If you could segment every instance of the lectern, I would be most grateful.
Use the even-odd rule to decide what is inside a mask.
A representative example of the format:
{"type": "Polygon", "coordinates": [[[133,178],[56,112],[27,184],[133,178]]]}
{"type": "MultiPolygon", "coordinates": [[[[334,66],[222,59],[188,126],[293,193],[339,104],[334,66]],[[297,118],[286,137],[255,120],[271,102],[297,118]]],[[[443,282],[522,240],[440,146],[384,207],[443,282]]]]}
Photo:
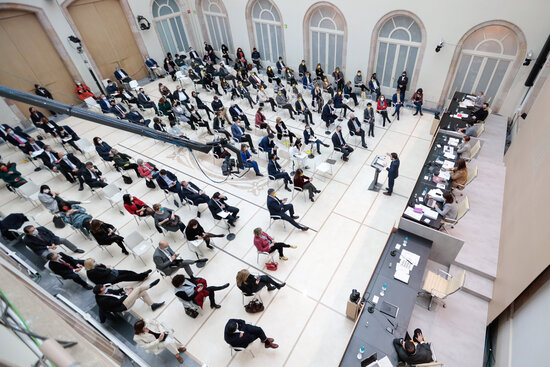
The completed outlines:
{"type": "Polygon", "coordinates": [[[375,170],[375,174],[373,180],[368,188],[369,190],[378,192],[382,186],[377,182],[380,171],[384,169],[385,165],[385,156],[378,156],[377,154],[373,160],[371,164],[371,165],[375,170]]]}

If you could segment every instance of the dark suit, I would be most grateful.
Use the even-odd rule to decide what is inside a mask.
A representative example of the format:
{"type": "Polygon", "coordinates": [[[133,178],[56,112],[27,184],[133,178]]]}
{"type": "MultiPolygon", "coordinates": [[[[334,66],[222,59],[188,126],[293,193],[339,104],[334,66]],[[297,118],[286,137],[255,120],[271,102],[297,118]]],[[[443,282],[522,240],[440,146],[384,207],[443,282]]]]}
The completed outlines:
{"type": "Polygon", "coordinates": [[[7,134],[6,138],[8,142],[17,147],[22,151],[25,152],[25,147],[26,141],[28,141],[31,137],[20,129],[19,127],[14,128],[16,129],[12,129],[12,134],[7,134]],[[14,135],[16,135],[21,141],[25,140],[25,142],[21,144],[16,138],[14,135]]]}
{"type": "Polygon", "coordinates": [[[63,244],[71,250],[74,251],[78,248],[65,238],[61,238],[57,236],[51,231],[47,227],[35,227],[39,235],[32,235],[26,234],[23,239],[24,243],[28,247],[34,252],[39,255],[45,257],[49,252],[48,246],[63,244]]]}
{"type": "Polygon", "coordinates": [[[236,104],[234,106],[229,108],[229,112],[234,121],[238,119],[239,118],[243,121],[244,121],[246,127],[250,127],[250,124],[248,119],[246,115],[240,107],[236,104]]]}
{"type": "Polygon", "coordinates": [[[293,204],[283,204],[282,201],[277,198],[272,196],[267,196],[267,206],[271,216],[280,216],[282,220],[287,221],[297,228],[301,229],[304,228],[293,219],[294,213],[293,204]],[[288,211],[290,215],[286,214],[286,211],[288,211]]]}
{"type": "Polygon", "coordinates": [[[432,362],[432,353],[429,344],[425,343],[417,344],[415,354],[410,355],[406,352],[401,343],[401,339],[395,338],[393,342],[394,347],[398,355],[398,360],[405,362],[410,365],[413,365],[425,363],[432,362]]]}
{"type": "Polygon", "coordinates": [[[226,199],[220,199],[216,201],[213,197],[208,202],[208,206],[210,211],[214,218],[218,220],[223,218],[217,215],[224,210],[230,213],[226,218],[230,224],[234,224],[237,219],[237,215],[240,209],[231,206],[226,203],[226,199]],[[220,205],[226,206],[222,209],[220,205]]]}
{"type": "Polygon", "coordinates": [[[145,93],[141,92],[139,92],[137,97],[139,106],[140,105],[144,108],[153,108],[155,111],[156,115],[160,115],[157,107],[145,93]]]}
{"type": "Polygon", "coordinates": [[[177,178],[172,172],[168,171],[166,171],[166,176],[167,178],[175,183],[176,184],[171,187],[169,187],[164,178],[159,174],[156,178],[158,184],[161,189],[167,191],[173,192],[178,194],[181,203],[185,202],[184,201],[184,197],[181,185],[177,178]]]}
{"type": "Polygon", "coordinates": [[[187,187],[182,187],[182,191],[185,198],[192,201],[194,206],[198,206],[199,204],[206,203],[210,200],[209,196],[204,193],[200,195],[200,188],[193,183],[189,181],[186,183],[188,183],[187,187]]]}
{"type": "Polygon", "coordinates": [[[121,119],[125,119],[128,118],[127,114],[127,110],[119,103],[111,106],[109,111],[114,114],[119,118],[121,119]]]}
{"type": "Polygon", "coordinates": [[[275,146],[275,144],[273,140],[270,140],[268,136],[264,136],[260,141],[258,145],[258,146],[262,148],[262,150],[271,154],[272,151],[275,146]]]}
{"type": "Polygon", "coordinates": [[[78,171],[74,172],[72,167],[64,159],[60,159],[58,162],[59,169],[69,182],[74,183],[76,178],[79,182],[81,187],[83,187],[84,180],[82,178],[79,171],[84,165],[80,160],[71,153],[67,153],[64,158],[68,159],[76,168],[78,171]]]}
{"type": "Polygon", "coordinates": [[[58,163],[57,153],[53,151],[48,152],[44,151],[39,157],[42,161],[45,166],[52,170],[55,168],[53,167],[58,167],[58,163]]]}
{"type": "MultiPolygon", "coordinates": [[[[118,289],[108,289],[105,291],[109,294],[119,295],[123,297],[117,298],[119,297],[113,297],[105,294],[103,295],[95,295],[96,301],[101,311],[106,312],[122,312],[127,310],[127,309],[123,302],[127,297],[123,288],[118,289]]],[[[100,318],[103,316],[100,313],[100,318]]]]}
{"type": "Polygon", "coordinates": [[[275,160],[271,159],[268,164],[268,175],[273,177],[276,179],[274,180],[283,179],[286,187],[290,182],[292,182],[290,177],[288,173],[281,170],[281,166],[275,160]]]}
{"type": "Polygon", "coordinates": [[[363,146],[366,147],[365,138],[365,131],[361,128],[361,124],[357,118],[356,116],[354,119],[349,119],[347,125],[352,136],[358,135],[361,137],[361,141],[363,146]],[[357,132],[357,129],[359,129],[359,132],[357,132]]]}
{"type": "Polygon", "coordinates": [[[253,325],[247,324],[244,320],[238,319],[230,319],[227,323],[225,327],[224,334],[224,339],[227,343],[233,347],[245,348],[254,341],[259,338],[263,343],[266,339],[266,336],[263,330],[259,327],[253,325]],[[237,330],[244,333],[241,338],[240,333],[232,333],[229,331],[230,325],[235,324],[233,323],[237,323],[237,330]]]}
{"type": "Polygon", "coordinates": [[[337,117],[338,116],[334,114],[334,109],[330,107],[331,106],[327,103],[322,109],[321,118],[324,122],[325,121],[327,128],[335,121],[337,117]]]}
{"type": "Polygon", "coordinates": [[[80,170],[80,174],[84,181],[90,188],[103,187],[107,186],[107,183],[99,179],[101,178],[102,172],[95,166],[92,167],[97,171],[94,173],[95,177],[92,176],[92,172],[89,171],[86,167],[82,167],[80,170]]]}
{"type": "Polygon", "coordinates": [[[27,140],[27,144],[26,142],[24,149],[27,154],[31,155],[32,152],[43,150],[45,145],[41,141],[37,140],[31,147],[31,145],[27,140]]]}
{"type": "Polygon", "coordinates": [[[126,73],[124,69],[119,69],[121,70],[115,70],[114,74],[117,80],[121,81],[119,82],[123,82],[127,83],[131,81],[132,80],[129,76],[128,73],[126,73]]]}
{"type": "Polygon", "coordinates": [[[344,139],[341,132],[336,131],[332,136],[332,142],[335,149],[336,150],[340,150],[343,154],[342,159],[343,157],[343,159],[348,157],[350,153],[354,151],[354,149],[348,145],[347,144],[344,139]]]}
{"type": "Polygon", "coordinates": [[[167,275],[171,275],[181,268],[184,268],[189,277],[193,277],[193,272],[190,265],[196,262],[193,260],[185,260],[176,258],[174,261],[170,258],[176,253],[169,246],[163,250],[157,247],[154,252],[153,259],[157,269],[161,271],[167,275]],[[165,251],[169,253],[170,257],[166,255],[165,251]]]}
{"type": "Polygon", "coordinates": [[[400,163],[399,159],[396,159],[391,161],[390,165],[391,166],[386,168],[388,172],[388,192],[391,194],[393,191],[394,182],[395,180],[398,176],[398,171],[400,163]]]}
{"type": "Polygon", "coordinates": [[[114,83],[107,85],[106,90],[107,94],[110,96],[114,94],[118,94],[118,86],[114,83]]]}
{"type": "Polygon", "coordinates": [[[396,114],[397,114],[397,120],[399,120],[400,114],[400,110],[403,104],[403,95],[400,90],[400,94],[394,93],[392,97],[392,103],[394,104],[395,108],[395,110],[392,116],[396,114]]]}
{"type": "Polygon", "coordinates": [[[139,274],[132,271],[124,270],[119,270],[108,268],[102,264],[97,264],[94,268],[87,271],[86,273],[89,280],[96,284],[114,284],[119,282],[128,281],[143,281],[147,277],[148,273],[146,272],[139,274]]]}
{"type": "Polygon", "coordinates": [[[80,277],[73,269],[76,269],[77,265],[83,265],[84,260],[75,259],[70,256],[60,252],[58,254],[59,256],[58,261],[50,261],[48,265],[52,272],[60,276],[64,279],[72,279],[75,283],[79,284],[84,287],[89,287],[85,280],[80,277]]]}
{"type": "Polygon", "coordinates": [[[313,124],[312,118],[312,114],[307,105],[305,101],[302,98],[302,101],[297,100],[295,103],[295,108],[297,112],[303,114],[305,119],[305,123],[308,124],[308,119],[310,124],[313,124]]]}
{"type": "Polygon", "coordinates": [[[110,101],[107,98],[98,100],[100,106],[103,113],[109,113],[110,111],[111,106],[110,105],[110,101]]]}
{"type": "Polygon", "coordinates": [[[405,97],[405,92],[407,87],[408,81],[408,77],[406,76],[401,75],[398,79],[397,82],[397,87],[400,91],[403,101],[405,97]]]}
{"type": "Polygon", "coordinates": [[[146,120],[139,112],[135,110],[132,110],[126,114],[126,119],[131,122],[140,125],[147,126],[150,122],[149,118],[146,120]]]}

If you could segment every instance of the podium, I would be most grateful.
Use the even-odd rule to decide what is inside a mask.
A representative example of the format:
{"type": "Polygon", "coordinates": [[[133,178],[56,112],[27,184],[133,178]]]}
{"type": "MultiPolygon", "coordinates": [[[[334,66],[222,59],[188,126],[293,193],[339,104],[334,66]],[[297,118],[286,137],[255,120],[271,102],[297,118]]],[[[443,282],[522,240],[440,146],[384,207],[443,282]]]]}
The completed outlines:
{"type": "Polygon", "coordinates": [[[380,171],[384,169],[385,160],[385,156],[378,156],[377,154],[373,160],[371,164],[371,165],[375,170],[375,174],[373,180],[370,185],[368,189],[369,190],[377,192],[380,190],[381,186],[382,185],[377,182],[380,171]]]}

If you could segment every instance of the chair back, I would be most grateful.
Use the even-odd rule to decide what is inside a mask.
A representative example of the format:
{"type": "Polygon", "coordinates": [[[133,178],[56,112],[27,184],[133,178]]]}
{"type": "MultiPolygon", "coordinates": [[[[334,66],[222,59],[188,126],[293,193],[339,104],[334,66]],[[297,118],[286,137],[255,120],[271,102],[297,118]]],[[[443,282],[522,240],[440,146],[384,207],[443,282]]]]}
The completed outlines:
{"type": "Polygon", "coordinates": [[[88,108],[93,108],[100,109],[100,107],[96,100],[92,97],[89,97],[84,100],[88,108]]]}
{"type": "Polygon", "coordinates": [[[129,235],[125,237],[124,241],[126,246],[130,249],[134,249],[134,248],[142,243],[145,239],[141,234],[141,233],[137,231],[132,231],[129,235]]]}
{"type": "Polygon", "coordinates": [[[121,191],[119,187],[114,183],[110,183],[102,189],[105,196],[109,198],[114,198],[117,194],[121,193],[121,191]]]}
{"type": "Polygon", "coordinates": [[[83,152],[88,153],[95,151],[95,148],[93,144],[86,138],[80,138],[80,139],[75,141],[75,143],[83,152]]]}
{"type": "Polygon", "coordinates": [[[139,88],[139,84],[137,80],[131,80],[129,83],[129,87],[132,89],[137,89],[139,88]]]}
{"type": "Polygon", "coordinates": [[[474,144],[470,150],[470,159],[473,159],[477,154],[480,150],[481,146],[480,140],[477,140],[475,144],[474,144]]]}
{"type": "Polygon", "coordinates": [[[28,199],[35,199],[39,198],[37,196],[40,190],[39,186],[38,185],[31,181],[27,181],[27,183],[17,188],[17,189],[21,195],[28,199]],[[32,197],[36,196],[36,198],[32,197]]]}
{"type": "Polygon", "coordinates": [[[467,196],[465,196],[462,201],[459,202],[457,206],[457,216],[456,220],[458,221],[459,220],[468,212],[470,208],[469,205],[469,201],[467,196]]]}
{"type": "Polygon", "coordinates": [[[184,78],[184,74],[181,70],[177,70],[179,71],[176,71],[175,76],[177,79],[184,78]]]}
{"type": "Polygon", "coordinates": [[[481,123],[476,126],[478,126],[477,133],[476,137],[479,137],[484,131],[484,123],[481,123]]]}
{"type": "Polygon", "coordinates": [[[465,184],[466,185],[470,184],[471,181],[477,177],[478,173],[478,168],[479,167],[475,166],[474,169],[468,169],[468,173],[467,180],[465,184]]]}
{"type": "Polygon", "coordinates": [[[465,280],[465,275],[466,271],[465,270],[461,272],[461,273],[454,276],[450,279],[447,282],[445,293],[447,296],[459,290],[463,287],[465,280]]]}

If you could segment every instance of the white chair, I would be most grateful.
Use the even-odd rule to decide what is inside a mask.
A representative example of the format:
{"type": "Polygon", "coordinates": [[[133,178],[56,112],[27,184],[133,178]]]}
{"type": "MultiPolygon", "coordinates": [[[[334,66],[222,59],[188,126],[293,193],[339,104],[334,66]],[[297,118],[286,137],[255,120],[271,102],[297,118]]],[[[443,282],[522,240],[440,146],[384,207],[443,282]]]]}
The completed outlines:
{"type": "MultiPolygon", "coordinates": [[[[103,190],[104,196],[110,203],[113,208],[113,204],[116,204],[118,207],[118,203],[123,200],[124,191],[117,185],[115,183],[111,183],[101,189],[103,190]]],[[[120,212],[124,215],[124,213],[119,207],[120,212]]]]}
{"type": "Polygon", "coordinates": [[[204,256],[200,250],[199,248],[202,243],[206,243],[203,240],[199,239],[191,241],[188,240],[188,247],[190,251],[195,253],[198,258],[203,258],[204,256]]]}
{"type": "Polygon", "coordinates": [[[35,207],[37,206],[36,202],[38,201],[38,195],[40,191],[40,189],[38,185],[31,181],[28,181],[27,183],[17,188],[16,189],[17,193],[24,198],[31,201],[31,202],[35,207]]]}
{"type": "Polygon", "coordinates": [[[306,192],[301,187],[293,186],[294,187],[294,191],[292,193],[292,198],[294,198],[295,193],[302,193],[305,200],[307,201],[307,199],[306,192]]]}
{"type": "Polygon", "coordinates": [[[126,236],[124,241],[128,250],[134,257],[138,256],[142,261],[146,265],[147,265],[141,257],[143,255],[150,249],[154,248],[152,243],[149,238],[144,238],[138,231],[134,231],[127,236],[126,236]]]}
{"type": "MultiPolygon", "coordinates": [[[[274,253],[265,252],[257,250],[257,263],[259,267],[260,265],[260,258],[261,256],[265,256],[267,261],[266,262],[275,262],[273,255],[274,253]]],[[[265,267],[265,263],[262,266],[262,268],[265,267]]]]}
{"type": "Polygon", "coordinates": [[[131,80],[129,83],[130,90],[131,89],[135,91],[138,92],[139,88],[140,88],[139,84],[137,80],[131,80]]]}
{"type": "Polygon", "coordinates": [[[184,74],[183,71],[180,70],[175,73],[176,80],[177,79],[182,87],[184,86],[184,82],[187,78],[188,79],[184,74]]]}
{"type": "Polygon", "coordinates": [[[95,146],[86,138],[79,138],[81,139],[75,141],[75,144],[84,154],[87,158],[87,154],[91,154],[91,153],[95,152],[95,146]]]}
{"type": "Polygon", "coordinates": [[[235,353],[241,352],[246,350],[247,351],[251,354],[254,359],[255,357],[255,356],[251,350],[247,348],[239,347],[234,347],[230,345],[229,346],[231,351],[231,355],[233,358],[233,354],[235,353]]]}
{"type": "Polygon", "coordinates": [[[270,215],[270,223],[268,229],[270,228],[273,223],[277,220],[281,220],[283,224],[283,231],[286,231],[286,225],[284,220],[282,220],[282,217],[278,215],[270,215]]]}
{"type": "Polygon", "coordinates": [[[149,229],[151,229],[151,228],[146,219],[149,217],[143,216],[133,215],[134,220],[135,220],[139,227],[140,222],[145,222],[149,229]]]}
{"type": "Polygon", "coordinates": [[[99,105],[96,100],[92,97],[89,97],[84,100],[84,101],[86,105],[89,109],[102,111],[99,105]]]}

